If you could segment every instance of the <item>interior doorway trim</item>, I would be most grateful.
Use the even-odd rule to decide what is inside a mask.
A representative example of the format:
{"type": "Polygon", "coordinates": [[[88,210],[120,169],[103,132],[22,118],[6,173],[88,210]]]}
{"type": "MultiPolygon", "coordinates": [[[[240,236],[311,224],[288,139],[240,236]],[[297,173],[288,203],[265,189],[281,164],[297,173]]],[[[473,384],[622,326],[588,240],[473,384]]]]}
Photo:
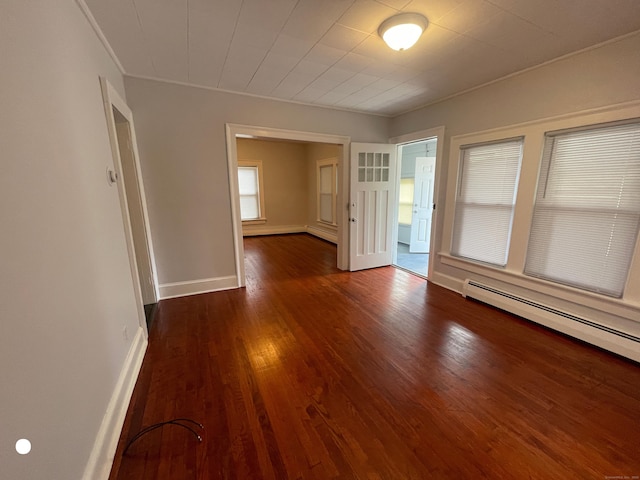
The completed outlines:
{"type": "MultiPolygon", "coordinates": [[[[438,229],[439,211],[443,209],[437,205],[444,205],[439,196],[443,158],[445,130],[445,126],[440,126],[389,138],[389,143],[399,145],[435,138],[437,139],[436,152],[436,158],[433,201],[436,206],[433,212],[430,236],[431,249],[435,252],[440,250],[440,245],[436,243],[438,229]]],[[[432,255],[429,262],[427,278],[433,278],[434,261],[436,256],[432,255]]],[[[397,238],[392,239],[397,243],[397,238]]],[[[398,169],[400,166],[400,162],[398,162],[398,169]]],[[[397,237],[397,233],[393,237],[397,237]]]]}
{"type": "Polygon", "coordinates": [[[104,105],[115,174],[114,180],[117,185],[132,278],[140,326],[146,339],[148,335],[141,284],[140,273],[138,269],[139,263],[143,264],[144,275],[150,280],[155,304],[159,299],[157,273],[148,217],[146,199],[142,182],[142,178],[132,113],[126,103],[107,79],[100,77],[104,105]],[[127,183],[134,188],[135,192],[127,192],[119,144],[114,109],[127,121],[129,129],[132,167],[135,172],[135,179],[127,183]],[[136,208],[140,209],[142,220],[140,224],[133,225],[129,210],[130,202],[137,202],[136,208]],[[136,252],[133,229],[138,229],[137,234],[144,239],[142,251],[136,252]],[[137,256],[145,256],[145,261],[138,263],[137,256]]]}
{"type": "Polygon", "coordinates": [[[337,135],[245,125],[226,123],[226,132],[227,155],[234,241],[234,250],[238,287],[244,287],[246,284],[244,264],[244,253],[237,170],[238,163],[236,138],[262,138],[342,145],[342,156],[338,162],[338,173],[339,179],[337,199],[339,213],[337,255],[337,268],[344,270],[348,269],[348,216],[347,205],[349,178],[349,153],[350,137],[337,135]]]}

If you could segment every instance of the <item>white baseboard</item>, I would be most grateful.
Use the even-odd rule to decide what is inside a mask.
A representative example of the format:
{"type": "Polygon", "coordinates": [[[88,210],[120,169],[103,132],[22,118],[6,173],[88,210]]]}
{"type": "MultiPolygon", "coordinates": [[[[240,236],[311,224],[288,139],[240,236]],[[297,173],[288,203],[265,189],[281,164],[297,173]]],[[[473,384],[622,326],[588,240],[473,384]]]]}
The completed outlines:
{"type": "Polygon", "coordinates": [[[309,234],[316,236],[332,243],[337,244],[338,242],[337,235],[337,231],[333,232],[316,227],[312,226],[308,226],[306,230],[309,234]]]}
{"type": "Polygon", "coordinates": [[[180,282],[163,284],[159,286],[160,299],[166,299],[217,291],[238,288],[238,280],[236,275],[231,276],[180,282]]]}
{"type": "Polygon", "coordinates": [[[142,364],[148,342],[142,328],[139,328],[130,349],[110,400],[83,475],[83,480],[104,480],[108,479],[129,404],[142,364]]]}
{"type": "Polygon", "coordinates": [[[284,225],[276,226],[260,225],[256,226],[248,225],[243,227],[243,236],[275,235],[278,234],[301,233],[307,232],[307,225],[284,225]]]}
{"type": "Polygon", "coordinates": [[[457,293],[462,293],[464,281],[454,277],[434,271],[432,275],[428,280],[433,283],[457,293]]]}

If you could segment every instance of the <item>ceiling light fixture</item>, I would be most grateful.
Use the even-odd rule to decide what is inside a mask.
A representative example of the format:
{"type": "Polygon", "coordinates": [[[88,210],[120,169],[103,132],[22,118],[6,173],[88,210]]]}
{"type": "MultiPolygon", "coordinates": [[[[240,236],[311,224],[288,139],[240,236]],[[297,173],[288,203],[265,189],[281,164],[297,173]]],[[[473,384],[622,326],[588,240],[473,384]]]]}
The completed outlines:
{"type": "Polygon", "coordinates": [[[427,18],[420,14],[416,13],[402,13],[389,18],[382,23],[378,29],[378,33],[384,40],[390,48],[399,51],[406,50],[415,44],[426,28],[428,24],[427,18]]]}

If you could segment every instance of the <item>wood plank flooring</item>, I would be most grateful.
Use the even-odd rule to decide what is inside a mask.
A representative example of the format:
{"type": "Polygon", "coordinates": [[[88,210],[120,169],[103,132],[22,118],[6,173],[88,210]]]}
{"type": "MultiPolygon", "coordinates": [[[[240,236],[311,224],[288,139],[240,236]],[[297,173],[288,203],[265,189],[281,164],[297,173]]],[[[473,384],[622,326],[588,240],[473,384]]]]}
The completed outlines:
{"type": "Polygon", "coordinates": [[[150,344],[129,408],[110,479],[480,479],[584,479],[629,478],[640,475],[640,366],[453,293],[394,267],[351,273],[335,269],[336,247],[308,235],[245,238],[247,288],[161,301],[150,336],[150,344]],[[204,424],[202,444],[183,428],[169,425],[141,437],[123,457],[123,447],[142,427],[177,417],[189,417],[204,424]]]}

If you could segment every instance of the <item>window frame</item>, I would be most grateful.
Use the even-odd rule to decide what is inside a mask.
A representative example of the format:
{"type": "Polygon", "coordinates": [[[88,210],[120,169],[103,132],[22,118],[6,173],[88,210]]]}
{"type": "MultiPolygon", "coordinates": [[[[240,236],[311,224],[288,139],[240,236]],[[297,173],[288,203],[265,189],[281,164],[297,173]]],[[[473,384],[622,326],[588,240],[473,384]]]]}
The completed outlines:
{"type": "Polygon", "coordinates": [[[338,174],[337,170],[338,166],[338,162],[337,158],[330,158],[326,159],[316,160],[316,221],[321,224],[337,228],[338,225],[337,220],[337,188],[338,174]],[[331,210],[332,214],[332,221],[330,222],[321,218],[321,195],[328,195],[322,193],[321,186],[321,169],[331,167],[331,186],[332,192],[330,193],[332,202],[331,210]]]}
{"type": "MultiPolygon", "coordinates": [[[[238,160],[238,173],[241,168],[254,168],[257,170],[258,188],[258,192],[257,196],[259,212],[259,217],[252,219],[242,219],[242,207],[240,202],[240,217],[243,225],[249,225],[264,224],[267,220],[265,206],[263,172],[263,165],[262,160],[238,160]]],[[[238,193],[240,199],[243,196],[238,193]]]]}
{"type": "MultiPolygon", "coordinates": [[[[536,213],[540,211],[539,222],[540,220],[538,235],[545,233],[544,228],[548,226],[548,215],[569,215],[573,220],[578,219],[594,221],[594,217],[606,217],[612,214],[615,225],[615,218],[640,215],[640,209],[636,211],[622,208],[613,210],[609,207],[600,206],[595,199],[596,195],[591,196],[591,203],[579,199],[587,199],[583,195],[573,196],[559,193],[555,196],[548,192],[549,186],[556,183],[553,174],[560,160],[556,155],[558,143],[572,135],[598,133],[611,128],[630,126],[640,129],[640,118],[617,121],[582,125],[572,128],[548,131],[544,133],[544,138],[536,191],[533,206],[526,257],[522,272],[524,276],[572,288],[593,294],[618,299],[622,298],[628,284],[634,258],[637,253],[637,247],[640,242],[639,227],[635,229],[635,239],[629,252],[622,252],[626,256],[626,271],[623,278],[619,277],[620,289],[606,288],[602,283],[594,285],[593,280],[571,281],[568,277],[576,277],[575,271],[554,275],[547,270],[546,274],[535,269],[534,264],[542,260],[533,258],[532,249],[544,247],[532,241],[536,224],[536,213]]],[[[601,177],[586,177],[586,187],[594,180],[601,177]]],[[[554,251],[547,251],[546,264],[554,251]]],[[[579,168],[578,161],[567,160],[579,168]]],[[[609,234],[609,244],[613,237],[613,229],[609,234]]],[[[594,275],[586,271],[585,276],[594,275]]],[[[575,187],[577,183],[569,183],[575,187]]]]}
{"type": "Polygon", "coordinates": [[[448,169],[445,178],[445,187],[439,202],[445,201],[440,239],[436,239],[437,258],[443,267],[434,269],[433,281],[461,293],[465,279],[477,279],[497,285],[508,284],[511,289],[541,303],[552,302],[572,308],[588,309],[590,315],[613,315],[617,318],[636,321],[640,307],[640,237],[637,242],[628,280],[622,298],[610,297],[537,278],[524,275],[524,268],[543,147],[545,132],[574,129],[596,124],[625,121],[640,118],[640,100],[612,106],[535,119],[530,121],[453,135],[449,140],[448,169]],[[507,266],[503,269],[453,256],[450,253],[459,152],[459,146],[518,136],[525,136],[522,166],[507,266]]]}
{"type": "Polygon", "coordinates": [[[413,177],[405,176],[407,177],[401,177],[399,182],[398,189],[398,225],[407,226],[411,227],[413,223],[413,210],[415,206],[414,204],[415,188],[415,176],[413,177]],[[408,202],[402,200],[403,181],[407,181],[411,181],[411,200],[408,202]],[[409,210],[410,223],[405,223],[401,221],[401,212],[403,208],[409,210]]]}
{"type": "Polygon", "coordinates": [[[458,157],[455,190],[453,198],[453,215],[451,229],[451,238],[449,251],[451,256],[463,260],[490,266],[493,268],[503,269],[507,266],[509,259],[509,253],[516,209],[517,197],[519,189],[519,183],[523,160],[525,139],[524,136],[518,136],[512,137],[507,137],[494,139],[490,141],[476,142],[460,145],[458,149],[458,157]],[[507,204],[488,203],[486,204],[460,201],[462,197],[463,177],[465,174],[465,161],[467,153],[475,149],[490,147],[496,145],[503,145],[517,143],[519,144],[519,155],[515,172],[511,203],[507,204]],[[457,229],[462,227],[456,222],[459,214],[459,207],[461,204],[481,208],[486,207],[486,210],[495,209],[502,204],[510,213],[505,242],[504,259],[503,263],[492,262],[485,259],[468,256],[458,253],[454,253],[454,248],[457,238],[455,234],[457,229]]]}

